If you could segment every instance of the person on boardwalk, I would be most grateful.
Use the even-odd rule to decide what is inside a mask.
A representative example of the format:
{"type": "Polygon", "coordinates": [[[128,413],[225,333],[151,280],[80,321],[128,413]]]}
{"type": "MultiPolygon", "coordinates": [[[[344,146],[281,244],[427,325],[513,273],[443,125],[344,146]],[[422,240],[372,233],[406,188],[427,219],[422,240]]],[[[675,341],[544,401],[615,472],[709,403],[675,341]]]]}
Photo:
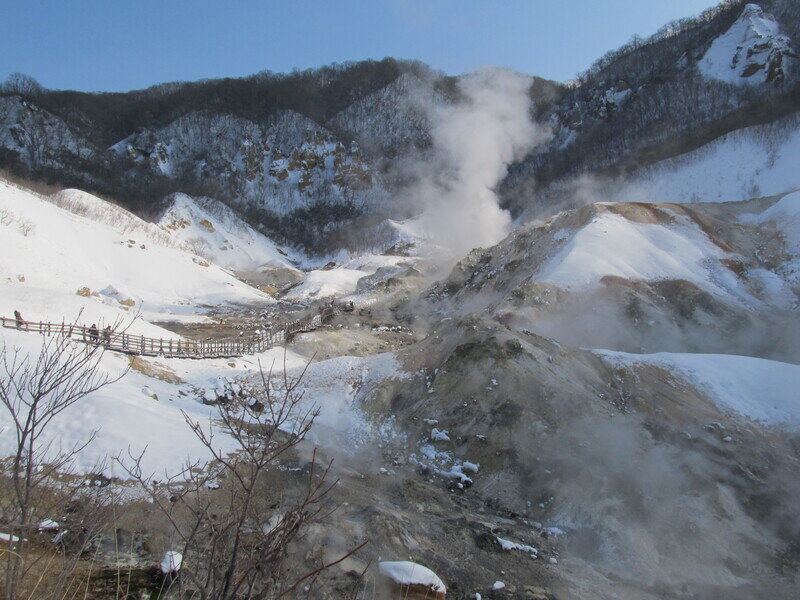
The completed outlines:
{"type": "Polygon", "coordinates": [[[111,342],[111,333],[112,333],[110,325],[104,328],[103,333],[103,341],[106,346],[109,346],[111,342]]]}
{"type": "Polygon", "coordinates": [[[21,329],[23,324],[24,324],[24,321],[19,310],[15,310],[14,312],[14,316],[16,321],[16,325],[17,329],[21,329]]]}
{"type": "Polygon", "coordinates": [[[89,333],[90,341],[93,343],[97,343],[99,339],[99,331],[96,324],[93,323],[89,329],[89,333]]]}

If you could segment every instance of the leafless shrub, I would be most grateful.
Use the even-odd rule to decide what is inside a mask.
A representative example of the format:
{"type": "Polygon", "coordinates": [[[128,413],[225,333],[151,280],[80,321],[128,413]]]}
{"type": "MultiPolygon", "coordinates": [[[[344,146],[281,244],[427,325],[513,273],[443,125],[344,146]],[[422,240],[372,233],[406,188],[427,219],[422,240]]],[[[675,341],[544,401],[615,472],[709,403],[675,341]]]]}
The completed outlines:
{"type": "Polygon", "coordinates": [[[141,472],[142,456],[132,456],[133,466],[119,462],[148,492],[154,505],[166,516],[172,529],[174,544],[186,558],[180,577],[171,585],[179,587],[179,595],[190,593],[201,600],[274,599],[292,596],[302,588],[304,596],[322,572],[364,547],[365,542],[337,560],[298,574],[299,567],[289,559],[290,543],[301,538],[309,525],[321,520],[333,510],[325,498],[337,481],[330,481],[331,463],[320,464],[315,449],[310,464],[307,482],[296,495],[282,490],[277,499],[275,483],[281,476],[279,460],[304,441],[318,414],[318,409],[304,407],[299,386],[305,371],[297,379],[291,379],[284,373],[278,393],[271,388],[272,370],[266,375],[260,367],[260,381],[249,405],[231,403],[219,405],[219,424],[234,442],[236,452],[226,453],[215,447],[213,431],[183,415],[194,433],[213,457],[212,467],[201,469],[199,464],[188,465],[180,474],[170,478],[160,487],[152,484],[151,474],[141,472]],[[180,489],[180,494],[166,497],[163,488],[180,489]],[[220,487],[211,493],[209,487],[220,487]]]}
{"type": "Polygon", "coordinates": [[[26,237],[30,236],[35,231],[35,227],[34,223],[26,219],[20,218],[17,221],[17,227],[20,232],[26,237]]]}
{"type": "Polygon", "coordinates": [[[64,478],[80,452],[91,442],[94,436],[70,446],[57,445],[45,435],[56,417],[88,395],[118,380],[104,373],[99,367],[105,348],[101,345],[83,345],[70,340],[66,335],[45,336],[38,357],[2,344],[0,348],[0,407],[14,440],[13,453],[0,468],[0,528],[11,536],[5,545],[0,572],[6,600],[34,597],[41,598],[60,597],[78,560],[98,530],[102,506],[108,501],[108,495],[83,484],[82,478],[64,478]],[[58,539],[59,544],[41,547],[34,543],[41,520],[55,518],[68,521],[69,532],[58,539]]]}

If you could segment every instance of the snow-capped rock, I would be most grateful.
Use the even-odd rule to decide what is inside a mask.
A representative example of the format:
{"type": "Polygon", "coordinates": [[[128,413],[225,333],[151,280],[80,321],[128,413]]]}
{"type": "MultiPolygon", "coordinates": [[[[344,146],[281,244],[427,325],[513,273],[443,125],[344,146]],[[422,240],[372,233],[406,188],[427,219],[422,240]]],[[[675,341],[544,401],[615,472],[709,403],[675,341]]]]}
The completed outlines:
{"type": "Polygon", "coordinates": [[[771,15],[766,14],[757,4],[747,4],[739,18],[728,31],[714,40],[698,65],[700,72],[706,77],[736,84],[746,83],[755,84],[769,82],[778,83],[782,82],[797,55],[787,35],[780,34],[780,26],[771,15]]]}

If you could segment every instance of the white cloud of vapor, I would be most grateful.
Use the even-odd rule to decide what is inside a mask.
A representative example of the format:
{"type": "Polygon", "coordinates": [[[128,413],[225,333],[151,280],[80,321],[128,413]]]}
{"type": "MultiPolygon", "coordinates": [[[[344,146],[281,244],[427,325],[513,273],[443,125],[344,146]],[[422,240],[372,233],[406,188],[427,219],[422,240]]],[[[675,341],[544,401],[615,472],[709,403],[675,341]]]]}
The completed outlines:
{"type": "Polygon", "coordinates": [[[454,104],[439,104],[430,108],[433,151],[425,165],[419,165],[410,199],[413,205],[423,208],[417,223],[424,235],[450,250],[458,259],[475,247],[492,246],[508,234],[511,224],[510,214],[500,207],[495,188],[505,175],[509,164],[524,157],[532,148],[548,139],[550,131],[532,122],[530,112],[530,77],[500,68],[486,68],[460,78],[457,85],[462,99],[454,104]]]}

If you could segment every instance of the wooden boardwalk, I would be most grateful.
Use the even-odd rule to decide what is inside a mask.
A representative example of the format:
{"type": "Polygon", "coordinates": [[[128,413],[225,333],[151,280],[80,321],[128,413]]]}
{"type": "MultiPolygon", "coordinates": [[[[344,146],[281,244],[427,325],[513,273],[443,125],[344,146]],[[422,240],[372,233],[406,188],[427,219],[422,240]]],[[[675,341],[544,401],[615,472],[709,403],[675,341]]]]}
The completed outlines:
{"type": "Polygon", "coordinates": [[[182,339],[163,339],[134,335],[124,332],[109,331],[68,323],[59,323],[19,321],[13,318],[0,317],[0,327],[48,335],[66,336],[79,342],[104,346],[108,350],[134,355],[200,359],[201,358],[224,358],[255,354],[286,343],[297,333],[311,331],[318,328],[331,319],[339,311],[335,305],[327,305],[316,314],[284,324],[281,328],[251,338],[243,339],[211,341],[198,341],[182,339]]]}

